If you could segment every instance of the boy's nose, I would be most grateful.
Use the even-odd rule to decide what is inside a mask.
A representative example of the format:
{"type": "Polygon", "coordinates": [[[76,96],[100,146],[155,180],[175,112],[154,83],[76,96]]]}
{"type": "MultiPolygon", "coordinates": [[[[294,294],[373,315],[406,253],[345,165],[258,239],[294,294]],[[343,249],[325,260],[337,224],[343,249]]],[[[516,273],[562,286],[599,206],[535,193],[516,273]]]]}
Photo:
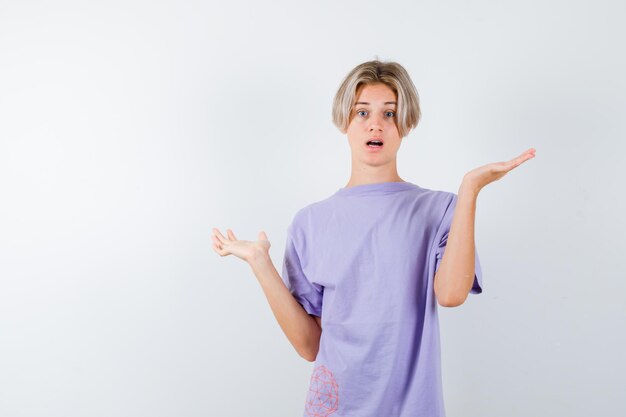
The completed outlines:
{"type": "Polygon", "coordinates": [[[380,116],[375,116],[370,119],[370,125],[369,127],[370,131],[377,130],[382,130],[382,121],[380,120],[380,116]]]}
{"type": "Polygon", "coordinates": [[[372,122],[370,125],[369,130],[370,132],[381,131],[382,131],[382,124],[380,123],[372,122]]]}

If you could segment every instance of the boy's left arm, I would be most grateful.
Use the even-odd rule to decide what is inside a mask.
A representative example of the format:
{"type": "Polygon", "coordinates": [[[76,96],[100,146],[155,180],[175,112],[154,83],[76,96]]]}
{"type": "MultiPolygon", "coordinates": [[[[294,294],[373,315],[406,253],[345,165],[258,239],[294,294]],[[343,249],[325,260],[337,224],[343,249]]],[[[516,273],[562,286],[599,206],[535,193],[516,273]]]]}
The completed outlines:
{"type": "Polygon", "coordinates": [[[528,160],[535,157],[535,148],[530,148],[518,156],[508,161],[491,163],[476,168],[465,174],[458,193],[456,206],[447,240],[446,247],[434,280],[434,289],[437,299],[442,306],[454,307],[463,303],[466,299],[473,284],[475,272],[475,255],[474,230],[476,202],[479,191],[488,184],[500,179],[512,170],[528,160]]]}

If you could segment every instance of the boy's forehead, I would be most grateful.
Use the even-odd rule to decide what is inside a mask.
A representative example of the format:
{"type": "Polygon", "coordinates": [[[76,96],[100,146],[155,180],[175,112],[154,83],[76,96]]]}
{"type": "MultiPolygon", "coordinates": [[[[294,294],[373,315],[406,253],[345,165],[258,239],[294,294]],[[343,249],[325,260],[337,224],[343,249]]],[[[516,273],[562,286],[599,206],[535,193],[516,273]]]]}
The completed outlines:
{"type": "Polygon", "coordinates": [[[365,85],[359,89],[356,99],[356,104],[369,104],[373,103],[375,104],[379,103],[384,105],[391,104],[396,104],[396,95],[389,87],[383,84],[373,84],[371,85],[365,85]]]}
{"type": "Polygon", "coordinates": [[[397,104],[395,95],[391,92],[376,92],[370,93],[362,91],[357,97],[356,100],[355,105],[370,105],[374,104],[387,105],[393,105],[397,104]]]}

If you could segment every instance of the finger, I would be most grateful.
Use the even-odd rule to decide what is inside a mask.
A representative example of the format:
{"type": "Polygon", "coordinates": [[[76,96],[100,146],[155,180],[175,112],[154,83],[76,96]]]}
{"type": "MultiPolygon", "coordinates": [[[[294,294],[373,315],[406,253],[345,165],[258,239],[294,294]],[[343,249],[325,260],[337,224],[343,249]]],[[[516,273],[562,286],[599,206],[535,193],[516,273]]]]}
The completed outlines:
{"type": "Polygon", "coordinates": [[[219,240],[219,241],[223,243],[228,241],[228,239],[222,235],[220,231],[216,228],[213,228],[214,233],[215,235],[219,240]]]}
{"type": "Polygon", "coordinates": [[[529,149],[522,153],[517,159],[521,160],[520,161],[520,163],[525,161],[531,158],[535,157],[536,150],[533,148],[529,148],[529,149]]]}
{"type": "Polygon", "coordinates": [[[535,156],[536,150],[533,148],[529,148],[529,149],[522,153],[519,158],[525,160],[526,160],[535,156]]]}
{"type": "Polygon", "coordinates": [[[525,152],[520,155],[507,162],[508,165],[521,163],[527,157],[527,153],[525,152]]]}
{"type": "Polygon", "coordinates": [[[515,166],[519,166],[520,165],[526,161],[530,159],[535,157],[534,153],[530,153],[530,152],[525,154],[521,157],[515,162],[515,166]]]}
{"type": "Polygon", "coordinates": [[[215,244],[212,245],[212,246],[215,252],[219,254],[221,256],[225,256],[224,251],[215,244]]]}
{"type": "Polygon", "coordinates": [[[227,233],[230,239],[233,240],[237,240],[236,236],[235,238],[234,232],[230,229],[227,229],[227,233]]]}
{"type": "Polygon", "coordinates": [[[532,150],[527,150],[519,156],[505,163],[507,170],[510,170],[518,166],[522,163],[529,159],[534,157],[535,156],[533,152],[530,151],[532,150]]]}
{"type": "Polygon", "coordinates": [[[223,244],[219,239],[219,238],[214,235],[212,237],[214,244],[218,246],[221,250],[223,244]]]}

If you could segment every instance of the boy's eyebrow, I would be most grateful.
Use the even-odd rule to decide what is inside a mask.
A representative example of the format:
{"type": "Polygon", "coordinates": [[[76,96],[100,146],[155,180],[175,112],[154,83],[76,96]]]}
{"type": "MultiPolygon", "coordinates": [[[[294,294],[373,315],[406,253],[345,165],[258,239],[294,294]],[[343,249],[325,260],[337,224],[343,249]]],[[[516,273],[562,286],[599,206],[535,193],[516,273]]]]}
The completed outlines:
{"type": "MultiPolygon", "coordinates": [[[[370,103],[368,102],[356,102],[355,105],[359,104],[370,105],[370,103]]],[[[384,103],[385,104],[395,104],[393,105],[398,104],[394,101],[389,101],[384,103]]]]}

